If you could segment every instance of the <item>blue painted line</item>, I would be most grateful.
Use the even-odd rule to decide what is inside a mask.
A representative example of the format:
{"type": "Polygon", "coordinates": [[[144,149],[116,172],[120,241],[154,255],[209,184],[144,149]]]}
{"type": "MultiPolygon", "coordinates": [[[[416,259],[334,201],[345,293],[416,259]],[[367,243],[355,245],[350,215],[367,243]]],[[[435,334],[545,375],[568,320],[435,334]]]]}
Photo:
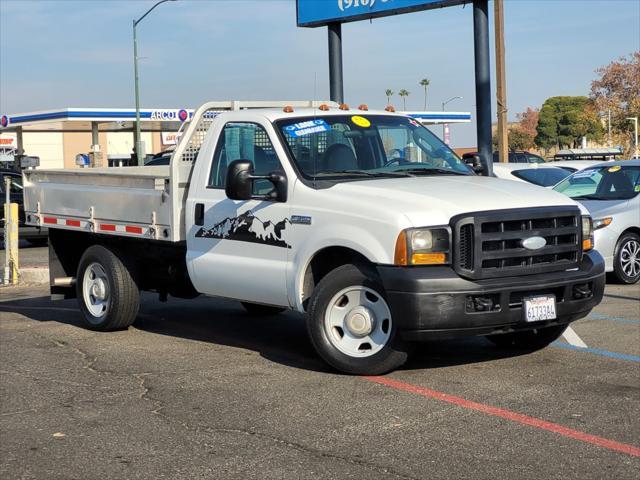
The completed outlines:
{"type": "Polygon", "coordinates": [[[571,345],[570,344],[557,341],[550,344],[555,347],[564,348],[564,349],[581,351],[582,352],[594,354],[606,357],[615,359],[620,360],[630,361],[640,363],[640,356],[625,354],[618,353],[594,348],[584,348],[571,345]]]}
{"type": "Polygon", "coordinates": [[[640,319],[630,319],[623,317],[611,316],[603,314],[593,312],[588,315],[587,319],[614,321],[619,323],[630,324],[636,324],[640,325],[640,319]]]}

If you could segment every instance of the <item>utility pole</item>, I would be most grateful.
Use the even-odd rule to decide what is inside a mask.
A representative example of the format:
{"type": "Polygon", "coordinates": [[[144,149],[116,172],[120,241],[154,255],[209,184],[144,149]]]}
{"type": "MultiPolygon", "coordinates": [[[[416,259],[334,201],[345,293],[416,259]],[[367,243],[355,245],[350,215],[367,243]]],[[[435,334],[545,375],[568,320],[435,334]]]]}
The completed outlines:
{"type": "Polygon", "coordinates": [[[626,119],[634,123],[634,154],[633,158],[637,159],[639,158],[638,141],[638,117],[629,117],[626,119]]]}
{"type": "Polygon", "coordinates": [[[139,84],[138,65],[137,42],[137,25],[153,10],[160,4],[170,1],[177,1],[175,0],[160,0],[150,8],[137,20],[133,19],[133,33],[134,77],[135,100],[136,110],[135,141],[135,149],[138,167],[144,165],[143,146],[141,139],[140,115],[139,94],[139,84]]]}
{"type": "Polygon", "coordinates": [[[496,63],[497,99],[497,129],[499,162],[508,162],[508,133],[507,112],[506,89],[505,60],[504,33],[504,17],[503,0],[494,0],[495,41],[496,63]]]}

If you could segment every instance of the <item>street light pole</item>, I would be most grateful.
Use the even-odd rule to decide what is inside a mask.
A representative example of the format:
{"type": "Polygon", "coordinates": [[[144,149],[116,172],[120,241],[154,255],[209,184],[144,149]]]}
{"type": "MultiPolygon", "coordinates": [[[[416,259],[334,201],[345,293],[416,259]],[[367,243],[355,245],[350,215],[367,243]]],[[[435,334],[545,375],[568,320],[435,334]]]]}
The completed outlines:
{"type": "MultiPolygon", "coordinates": [[[[463,99],[463,97],[461,96],[455,96],[444,102],[442,102],[442,110],[444,113],[445,107],[446,105],[452,101],[458,99],[463,99]]],[[[443,142],[445,138],[445,136],[446,125],[444,122],[443,124],[443,142]]]]}
{"type": "Polygon", "coordinates": [[[144,164],[143,159],[141,135],[140,118],[139,91],[138,59],[137,48],[137,25],[154,9],[161,4],[170,1],[177,1],[175,0],[160,0],[149,9],[137,20],[133,19],[133,39],[134,73],[136,116],[136,123],[135,130],[136,134],[135,139],[135,149],[138,167],[144,164]]]}
{"type": "Polygon", "coordinates": [[[627,120],[634,122],[634,158],[637,159],[639,158],[638,143],[638,117],[628,117],[627,120]]]}

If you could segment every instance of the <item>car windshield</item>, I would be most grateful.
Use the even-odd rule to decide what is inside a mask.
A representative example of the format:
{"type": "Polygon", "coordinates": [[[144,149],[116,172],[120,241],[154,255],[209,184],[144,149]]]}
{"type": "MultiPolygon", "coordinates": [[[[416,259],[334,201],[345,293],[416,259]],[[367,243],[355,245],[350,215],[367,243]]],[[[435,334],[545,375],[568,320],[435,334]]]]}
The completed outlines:
{"type": "Polygon", "coordinates": [[[472,171],[443,143],[432,133],[415,120],[403,116],[368,115],[364,112],[359,115],[329,115],[310,118],[297,118],[277,121],[276,125],[282,134],[298,168],[307,179],[361,178],[430,175],[473,175],[472,171]]]}
{"type": "Polygon", "coordinates": [[[513,171],[511,174],[526,181],[539,186],[547,187],[555,185],[572,173],[560,168],[551,167],[549,168],[540,168],[522,169],[513,171]]]}
{"type": "Polygon", "coordinates": [[[554,187],[555,190],[578,200],[620,200],[634,198],[640,191],[640,166],[630,166],[612,165],[585,169],[575,173],[554,187]]]}

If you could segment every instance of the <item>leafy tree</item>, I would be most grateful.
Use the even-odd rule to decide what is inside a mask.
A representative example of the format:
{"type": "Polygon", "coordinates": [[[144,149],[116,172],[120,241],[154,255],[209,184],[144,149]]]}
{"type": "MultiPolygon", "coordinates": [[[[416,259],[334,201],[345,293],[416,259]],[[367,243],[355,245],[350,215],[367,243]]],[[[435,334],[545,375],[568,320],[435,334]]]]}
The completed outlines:
{"type": "Polygon", "coordinates": [[[538,122],[536,129],[535,144],[548,151],[550,148],[579,147],[583,135],[599,142],[602,138],[604,130],[600,121],[593,101],[583,96],[560,96],[547,99],[540,110],[538,122]]]}
{"type": "Polygon", "coordinates": [[[611,127],[615,140],[624,143],[630,150],[632,141],[633,129],[627,118],[632,117],[640,117],[640,50],[627,56],[619,58],[608,65],[597,69],[598,78],[591,83],[591,98],[600,112],[606,114],[611,110],[611,127]]]}
{"type": "Polygon", "coordinates": [[[390,104],[391,102],[390,100],[394,93],[392,89],[386,89],[385,94],[387,97],[387,104],[390,104]]]}
{"type": "Polygon", "coordinates": [[[402,97],[403,103],[403,110],[406,111],[406,98],[409,94],[410,96],[410,92],[405,89],[401,89],[398,93],[398,95],[402,97]]]}
{"type": "MultiPolygon", "coordinates": [[[[528,150],[534,147],[534,142],[535,134],[528,132],[518,125],[509,128],[508,139],[508,150],[513,151],[528,150]]],[[[498,147],[498,140],[497,135],[493,135],[493,145],[495,151],[498,147]]]]}
{"type": "Polygon", "coordinates": [[[424,87],[424,111],[428,110],[427,109],[427,89],[430,84],[430,80],[427,78],[423,78],[419,83],[420,86],[424,87]]]}
{"type": "Polygon", "coordinates": [[[527,107],[525,111],[516,115],[516,117],[519,123],[518,128],[527,133],[531,135],[532,138],[536,136],[537,132],[536,130],[538,123],[540,110],[536,108],[527,107]]]}

